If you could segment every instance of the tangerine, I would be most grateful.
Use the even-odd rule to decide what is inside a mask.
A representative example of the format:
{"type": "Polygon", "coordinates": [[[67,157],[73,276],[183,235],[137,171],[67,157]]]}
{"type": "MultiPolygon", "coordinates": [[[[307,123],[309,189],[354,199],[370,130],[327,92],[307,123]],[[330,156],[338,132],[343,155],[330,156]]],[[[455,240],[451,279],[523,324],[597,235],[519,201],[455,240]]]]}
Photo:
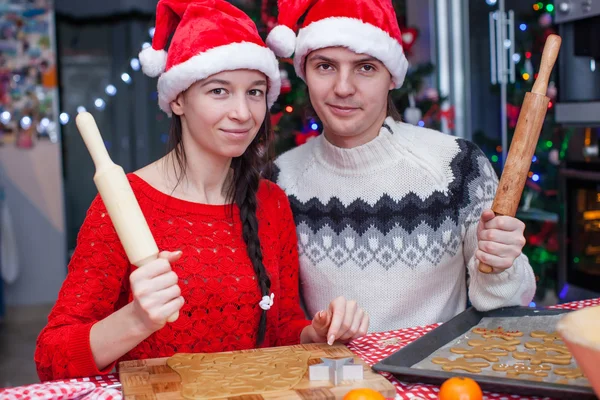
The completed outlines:
{"type": "Polygon", "coordinates": [[[361,388],[357,389],[354,389],[348,392],[343,398],[343,400],[385,400],[385,397],[379,392],[372,389],[366,388],[361,388]]]}
{"type": "Polygon", "coordinates": [[[445,381],[440,388],[438,400],[483,400],[483,394],[481,389],[477,382],[470,378],[466,377],[454,377],[445,381]]]}

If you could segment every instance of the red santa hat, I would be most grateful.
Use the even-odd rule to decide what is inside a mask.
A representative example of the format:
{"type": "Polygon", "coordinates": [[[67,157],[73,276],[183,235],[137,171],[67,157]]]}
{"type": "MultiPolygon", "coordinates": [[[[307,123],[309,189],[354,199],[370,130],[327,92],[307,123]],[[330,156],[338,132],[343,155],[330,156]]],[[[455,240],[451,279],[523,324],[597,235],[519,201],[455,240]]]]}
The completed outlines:
{"type": "Polygon", "coordinates": [[[144,73],[152,77],[160,76],[158,80],[158,101],[161,109],[171,116],[170,102],[194,83],[222,71],[242,69],[258,70],[267,76],[269,83],[267,102],[270,108],[279,96],[281,85],[279,67],[275,56],[262,40],[254,23],[246,14],[225,0],[159,0],[156,13],[156,23],[152,45],[141,51],[139,57],[144,73]],[[164,50],[171,34],[173,34],[168,53],[164,50]]]}
{"type": "Polygon", "coordinates": [[[396,88],[401,88],[409,66],[402,47],[402,38],[395,11],[391,0],[278,0],[279,13],[278,24],[267,37],[267,44],[279,57],[289,57],[294,53],[294,64],[297,74],[304,79],[304,65],[306,56],[311,52],[322,48],[342,46],[360,54],[367,54],[381,61],[391,73],[396,88]],[[303,24],[296,37],[294,30],[299,20],[306,13],[303,24]]]}

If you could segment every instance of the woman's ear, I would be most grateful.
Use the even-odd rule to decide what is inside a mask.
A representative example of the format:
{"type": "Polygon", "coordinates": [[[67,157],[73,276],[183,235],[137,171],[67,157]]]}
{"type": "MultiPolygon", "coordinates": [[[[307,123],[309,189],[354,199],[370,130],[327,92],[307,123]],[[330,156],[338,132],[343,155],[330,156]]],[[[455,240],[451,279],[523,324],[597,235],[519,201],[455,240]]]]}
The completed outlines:
{"type": "Polygon", "coordinates": [[[179,116],[183,115],[184,113],[183,108],[185,101],[184,96],[184,92],[180,92],[177,96],[172,102],[171,100],[170,106],[173,113],[179,116]]]}

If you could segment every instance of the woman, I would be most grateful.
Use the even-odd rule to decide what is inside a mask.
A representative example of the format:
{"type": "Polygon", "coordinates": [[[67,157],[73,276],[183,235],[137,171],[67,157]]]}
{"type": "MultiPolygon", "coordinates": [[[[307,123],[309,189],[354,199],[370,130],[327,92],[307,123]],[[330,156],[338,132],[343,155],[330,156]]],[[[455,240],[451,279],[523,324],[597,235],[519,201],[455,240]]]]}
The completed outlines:
{"type": "Polygon", "coordinates": [[[265,165],[264,148],[269,145],[270,131],[268,109],[279,95],[280,81],[277,61],[261,40],[253,23],[245,14],[224,0],[190,2],[163,0],[158,2],[156,28],[152,46],[139,54],[145,74],[159,76],[158,87],[160,108],[172,117],[171,134],[172,149],[164,158],[129,175],[129,180],[159,248],[177,251],[163,251],[158,259],[138,269],[130,265],[100,198],[94,200],[79,234],[77,247],[69,266],[69,272],[47,325],[40,335],[35,358],[41,380],[107,374],[119,360],[170,356],[178,352],[214,352],[302,343],[346,341],[365,334],[368,328],[369,317],[353,302],[338,298],[308,322],[300,309],[298,291],[298,260],[295,227],[287,198],[279,187],[260,179],[260,172],[265,165]],[[174,35],[167,55],[163,50],[173,29],[174,35]],[[166,323],[177,312],[180,316],[174,323],[166,323]]]}

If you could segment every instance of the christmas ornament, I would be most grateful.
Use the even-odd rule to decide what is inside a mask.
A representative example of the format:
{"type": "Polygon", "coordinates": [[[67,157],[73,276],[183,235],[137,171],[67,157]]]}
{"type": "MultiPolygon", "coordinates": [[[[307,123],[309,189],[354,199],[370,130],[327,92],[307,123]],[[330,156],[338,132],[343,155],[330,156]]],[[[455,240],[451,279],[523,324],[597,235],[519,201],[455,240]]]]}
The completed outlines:
{"type": "Polygon", "coordinates": [[[560,164],[560,160],[559,153],[558,149],[551,149],[548,155],[548,159],[551,164],[557,166],[560,164]]]}
{"type": "Polygon", "coordinates": [[[401,27],[402,37],[401,35],[402,41],[402,45],[403,49],[406,54],[410,54],[413,46],[415,43],[418,36],[418,29],[414,28],[401,27]]]}
{"type": "Polygon", "coordinates": [[[298,131],[295,132],[295,141],[297,146],[304,144],[315,137],[319,136],[319,132],[317,131],[312,130],[306,133],[305,133],[298,131]]]}
{"type": "Polygon", "coordinates": [[[425,98],[425,99],[435,102],[439,101],[439,93],[437,89],[435,88],[428,88],[424,90],[423,94],[425,98]]]}
{"type": "Polygon", "coordinates": [[[549,84],[547,91],[547,97],[549,97],[554,102],[557,96],[557,90],[556,85],[554,81],[551,81],[549,84]]]}
{"type": "Polygon", "coordinates": [[[509,123],[509,127],[511,128],[515,128],[517,123],[521,107],[510,104],[507,104],[507,116],[509,123]]]}
{"type": "MultiPolygon", "coordinates": [[[[530,78],[533,77],[534,71],[533,65],[531,59],[532,58],[527,58],[525,62],[525,72],[530,78]]],[[[528,78],[527,80],[529,80],[528,78]]]]}
{"type": "Polygon", "coordinates": [[[422,116],[422,112],[416,105],[413,93],[409,93],[409,105],[404,112],[404,120],[408,123],[416,125],[421,121],[422,116]]]}
{"type": "Polygon", "coordinates": [[[280,70],[281,80],[281,94],[286,94],[290,92],[291,92],[292,87],[287,70],[283,69],[280,70]]]}
{"type": "Polygon", "coordinates": [[[541,15],[538,20],[540,26],[544,28],[546,28],[552,25],[553,22],[551,14],[547,13],[545,13],[541,15]]]}

